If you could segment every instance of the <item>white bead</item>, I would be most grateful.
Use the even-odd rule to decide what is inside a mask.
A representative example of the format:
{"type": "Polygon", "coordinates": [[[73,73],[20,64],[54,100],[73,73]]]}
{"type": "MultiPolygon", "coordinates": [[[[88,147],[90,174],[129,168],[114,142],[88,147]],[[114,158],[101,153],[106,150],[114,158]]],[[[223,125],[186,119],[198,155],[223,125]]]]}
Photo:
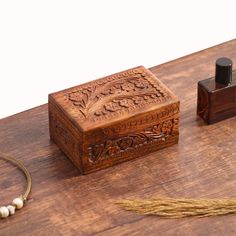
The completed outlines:
{"type": "Polygon", "coordinates": [[[1,218],[7,218],[9,215],[9,209],[8,211],[7,207],[3,206],[5,207],[1,207],[0,210],[0,214],[1,218]]]}
{"type": "Polygon", "coordinates": [[[8,205],[7,208],[10,214],[10,215],[14,215],[15,213],[15,208],[17,207],[10,205],[8,205]]]}
{"type": "Polygon", "coordinates": [[[16,207],[16,209],[21,209],[23,206],[23,200],[20,198],[15,198],[12,203],[12,205],[16,207]]]}

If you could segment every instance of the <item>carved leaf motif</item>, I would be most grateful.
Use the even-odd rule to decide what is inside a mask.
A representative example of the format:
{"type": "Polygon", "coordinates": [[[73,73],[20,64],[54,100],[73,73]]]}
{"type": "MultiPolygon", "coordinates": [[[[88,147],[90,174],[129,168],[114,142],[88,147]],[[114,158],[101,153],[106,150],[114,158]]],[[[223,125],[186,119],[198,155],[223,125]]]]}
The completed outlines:
{"type": "Polygon", "coordinates": [[[131,146],[132,146],[134,140],[130,137],[128,137],[118,140],[118,142],[117,143],[121,150],[124,150],[130,147],[131,146]]]}
{"type": "Polygon", "coordinates": [[[69,101],[71,101],[75,107],[78,107],[78,109],[84,118],[89,117],[93,114],[95,117],[102,116],[122,110],[130,108],[140,104],[145,104],[151,100],[155,100],[165,99],[164,93],[150,82],[146,77],[147,75],[143,73],[137,73],[133,75],[126,74],[122,77],[112,80],[107,79],[105,82],[94,83],[94,86],[89,86],[84,88],[80,90],[74,91],[68,94],[69,101]]]}
{"type": "Polygon", "coordinates": [[[104,145],[102,144],[100,145],[94,145],[92,149],[91,150],[91,156],[90,154],[91,159],[93,162],[97,160],[102,154],[104,149],[104,145]]]}
{"type": "Polygon", "coordinates": [[[114,155],[118,152],[119,152],[119,149],[117,145],[115,144],[110,144],[112,145],[108,145],[106,146],[105,155],[109,156],[113,156],[114,155]]]}
{"type": "Polygon", "coordinates": [[[133,149],[138,147],[139,146],[144,145],[152,141],[156,141],[160,140],[161,141],[165,140],[168,136],[172,134],[172,132],[175,127],[176,122],[178,122],[178,119],[171,119],[158,124],[151,127],[147,129],[142,132],[128,135],[127,136],[112,140],[108,140],[103,144],[91,146],[89,149],[90,151],[90,159],[92,162],[96,162],[104,158],[108,158],[123,151],[128,151],[129,149],[133,149]]]}
{"type": "Polygon", "coordinates": [[[96,86],[92,86],[94,87],[89,87],[85,89],[71,92],[69,95],[69,99],[79,110],[84,117],[86,117],[87,111],[87,107],[90,100],[91,95],[95,92],[96,88],[96,86]]]}

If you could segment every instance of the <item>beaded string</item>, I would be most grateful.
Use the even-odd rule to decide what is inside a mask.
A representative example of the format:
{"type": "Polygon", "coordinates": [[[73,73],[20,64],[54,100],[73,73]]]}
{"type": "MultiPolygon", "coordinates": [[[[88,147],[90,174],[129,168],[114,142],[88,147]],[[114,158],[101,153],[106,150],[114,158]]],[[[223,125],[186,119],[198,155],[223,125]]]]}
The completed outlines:
{"type": "Polygon", "coordinates": [[[3,160],[12,164],[16,166],[22,171],[26,178],[27,183],[27,187],[25,193],[14,199],[10,205],[0,207],[0,218],[7,218],[7,217],[15,214],[15,210],[17,209],[17,210],[21,209],[24,205],[24,202],[26,202],[29,194],[30,194],[31,188],[32,183],[30,174],[29,172],[23,164],[19,161],[15,159],[4,154],[0,153],[0,159],[4,159],[3,160]]]}

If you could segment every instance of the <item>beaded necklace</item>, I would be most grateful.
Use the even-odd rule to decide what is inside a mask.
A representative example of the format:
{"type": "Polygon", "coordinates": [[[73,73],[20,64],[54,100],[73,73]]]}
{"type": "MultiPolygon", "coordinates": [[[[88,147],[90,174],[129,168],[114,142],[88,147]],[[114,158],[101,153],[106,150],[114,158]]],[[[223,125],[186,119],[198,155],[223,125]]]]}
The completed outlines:
{"type": "Polygon", "coordinates": [[[18,210],[22,208],[27,200],[29,194],[31,190],[31,187],[32,183],[30,174],[24,165],[19,161],[13,158],[0,153],[0,159],[4,159],[3,160],[12,164],[18,167],[24,174],[26,178],[27,183],[27,187],[25,193],[14,199],[13,199],[12,203],[6,206],[4,206],[0,207],[0,218],[7,218],[7,217],[15,214],[15,210],[17,209],[18,210]]]}

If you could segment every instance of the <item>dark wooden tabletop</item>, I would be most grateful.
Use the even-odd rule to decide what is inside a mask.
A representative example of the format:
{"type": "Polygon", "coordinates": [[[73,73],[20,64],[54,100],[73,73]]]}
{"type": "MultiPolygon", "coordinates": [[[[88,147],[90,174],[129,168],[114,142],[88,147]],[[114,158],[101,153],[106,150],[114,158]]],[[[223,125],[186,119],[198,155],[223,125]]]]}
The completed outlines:
{"type": "MultiPolygon", "coordinates": [[[[49,139],[47,104],[4,119],[0,120],[0,151],[13,156],[24,162],[32,175],[33,187],[30,199],[25,207],[15,215],[4,220],[0,220],[0,235],[51,235],[175,235],[236,235],[236,215],[230,215],[207,218],[161,219],[154,216],[141,216],[134,213],[124,211],[112,203],[119,199],[153,197],[200,197],[219,198],[236,196],[236,117],[208,126],[203,123],[196,115],[196,90],[198,81],[214,75],[214,63],[217,57],[228,56],[236,63],[236,39],[228,42],[170,62],[157,66],[151,69],[181,100],[181,119],[179,144],[140,158],[91,174],[82,176],[72,164],[49,139]]],[[[24,177],[14,166],[0,161],[0,180],[1,204],[8,202],[21,193],[24,187],[24,177]]]]}

